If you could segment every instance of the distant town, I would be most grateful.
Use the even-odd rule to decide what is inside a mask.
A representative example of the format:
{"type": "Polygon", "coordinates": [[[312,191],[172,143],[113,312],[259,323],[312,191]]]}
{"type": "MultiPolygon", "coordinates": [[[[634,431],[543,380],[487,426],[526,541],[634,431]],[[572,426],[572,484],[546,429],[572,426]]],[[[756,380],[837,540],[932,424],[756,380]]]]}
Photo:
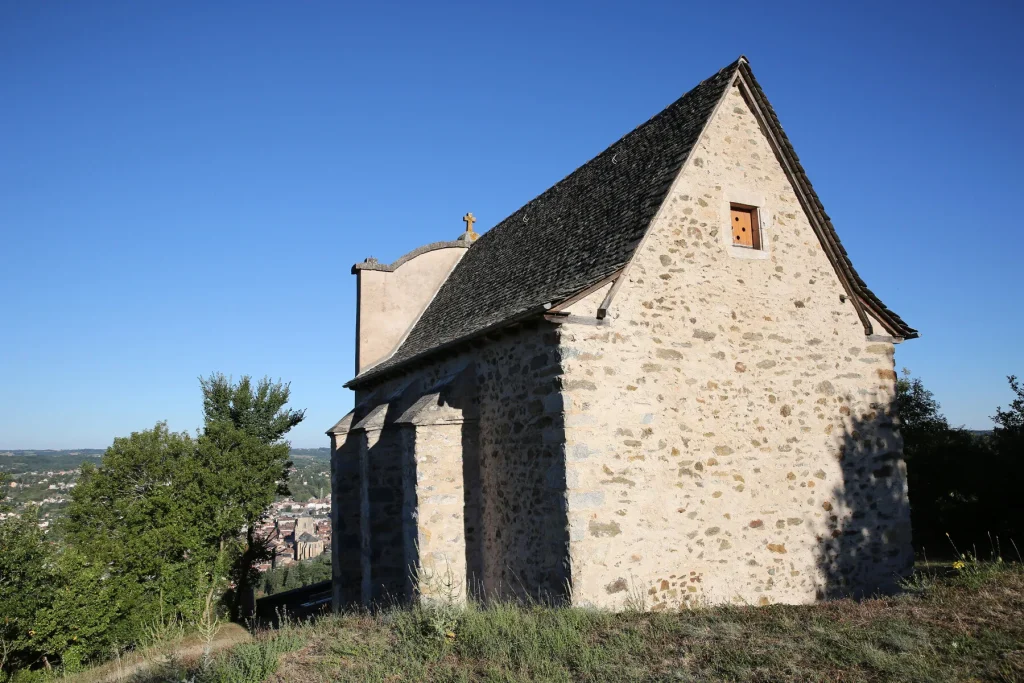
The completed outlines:
{"type": "Polygon", "coordinates": [[[332,531],[330,519],[331,496],[329,494],[322,498],[311,498],[307,501],[301,502],[286,498],[274,503],[268,516],[258,530],[258,536],[270,540],[275,555],[271,561],[259,564],[256,567],[262,572],[275,568],[289,565],[299,561],[313,559],[330,550],[332,538],[332,531]]]}
{"type": "MultiPolygon", "coordinates": [[[[292,449],[289,487],[292,495],[279,498],[259,527],[258,536],[268,539],[274,551],[273,560],[257,565],[261,572],[316,558],[330,551],[332,541],[329,448],[316,449],[292,449]]],[[[0,450],[0,472],[8,473],[11,479],[6,485],[6,500],[12,509],[0,513],[0,519],[19,514],[34,504],[39,510],[39,527],[49,532],[61,516],[77,483],[81,465],[87,462],[99,466],[104,451],[99,449],[79,449],[75,450],[0,450]]]]}

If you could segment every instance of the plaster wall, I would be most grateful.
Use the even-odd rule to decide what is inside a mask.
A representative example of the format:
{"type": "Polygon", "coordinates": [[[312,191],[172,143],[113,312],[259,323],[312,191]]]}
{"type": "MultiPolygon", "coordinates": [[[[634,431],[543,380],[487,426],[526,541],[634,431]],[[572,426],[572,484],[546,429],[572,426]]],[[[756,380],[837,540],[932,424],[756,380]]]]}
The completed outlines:
{"type": "Polygon", "coordinates": [[[902,446],[891,417],[895,376],[892,344],[868,340],[851,303],[840,298],[845,293],[772,150],[738,89],[729,90],[643,241],[606,318],[600,325],[567,322],[561,329],[568,512],[573,596],[575,603],[622,609],[628,602],[659,610],[705,603],[805,603],[821,597],[886,589],[912,564],[902,446]],[[757,253],[730,245],[729,202],[759,206],[764,250],[757,253]]]}
{"type": "Polygon", "coordinates": [[[357,282],[357,323],[356,370],[357,374],[387,357],[391,354],[433,297],[454,266],[466,252],[465,247],[447,247],[424,252],[399,265],[394,271],[363,269],[356,270],[357,282]]]}

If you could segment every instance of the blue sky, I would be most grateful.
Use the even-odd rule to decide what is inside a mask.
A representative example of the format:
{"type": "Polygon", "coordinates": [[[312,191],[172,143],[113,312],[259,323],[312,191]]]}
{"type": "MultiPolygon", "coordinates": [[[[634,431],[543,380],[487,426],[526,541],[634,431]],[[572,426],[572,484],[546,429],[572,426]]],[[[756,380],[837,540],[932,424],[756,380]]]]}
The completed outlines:
{"type": "Polygon", "coordinates": [[[1021,3],[632,3],[6,2],[0,10],[0,448],[97,447],[166,418],[173,430],[194,430],[200,422],[199,376],[215,371],[286,379],[309,419],[291,434],[296,447],[326,446],[324,431],[352,405],[343,384],[353,372],[354,284],[350,264],[371,255],[388,262],[420,244],[458,236],[467,210],[487,229],[741,53],[748,56],[862,277],[923,336],[898,347],[897,362],[923,378],[953,422],[986,429],[996,406],[1010,402],[1004,375],[1021,373],[1020,206],[1024,150],[1019,33],[1024,17],[1021,3]]]}

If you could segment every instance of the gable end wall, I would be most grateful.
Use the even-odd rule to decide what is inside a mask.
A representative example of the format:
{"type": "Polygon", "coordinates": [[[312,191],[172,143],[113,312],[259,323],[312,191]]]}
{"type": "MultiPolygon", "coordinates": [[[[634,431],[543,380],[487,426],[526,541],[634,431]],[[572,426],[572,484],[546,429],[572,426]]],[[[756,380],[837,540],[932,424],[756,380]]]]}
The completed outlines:
{"type": "Polygon", "coordinates": [[[759,604],[812,602],[815,598],[888,589],[911,564],[908,507],[900,441],[890,414],[895,379],[893,345],[867,340],[860,321],[810,225],[791,186],[737,87],[731,88],[669,194],[629,270],[603,326],[564,324],[562,329],[568,501],[574,601],[617,609],[641,599],[647,608],[664,609],[709,602],[759,604]],[[729,201],[760,206],[764,252],[743,251],[730,246],[729,201]]]}

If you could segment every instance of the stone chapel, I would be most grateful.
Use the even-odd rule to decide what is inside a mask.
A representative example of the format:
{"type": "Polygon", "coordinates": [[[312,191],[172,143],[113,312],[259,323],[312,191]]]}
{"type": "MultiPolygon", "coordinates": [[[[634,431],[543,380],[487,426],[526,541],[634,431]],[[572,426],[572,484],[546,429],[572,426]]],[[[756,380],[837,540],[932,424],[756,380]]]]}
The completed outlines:
{"type": "Polygon", "coordinates": [[[468,213],[463,237],[418,248],[388,266],[370,259],[357,264],[356,376],[344,385],[355,392],[355,408],[331,428],[334,606],[441,596],[459,599],[525,598],[607,608],[679,609],[690,605],[796,603],[889,590],[912,566],[906,475],[894,406],[894,345],[919,335],[871,291],[857,273],[765,94],[741,56],[479,237],[468,213]]]}

